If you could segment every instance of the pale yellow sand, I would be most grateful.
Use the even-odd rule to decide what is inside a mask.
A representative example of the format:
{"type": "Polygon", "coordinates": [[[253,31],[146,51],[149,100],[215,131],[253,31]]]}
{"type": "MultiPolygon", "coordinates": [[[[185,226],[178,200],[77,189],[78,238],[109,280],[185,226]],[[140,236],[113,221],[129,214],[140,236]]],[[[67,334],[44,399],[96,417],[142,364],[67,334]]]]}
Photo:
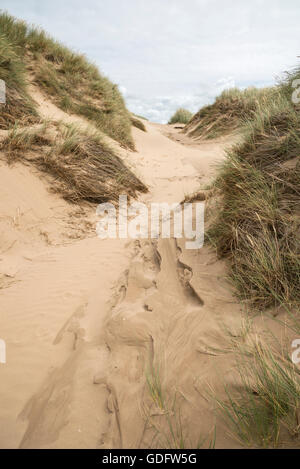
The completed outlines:
{"type": "MultiPolygon", "coordinates": [[[[0,448],[105,448],[166,446],[164,434],[169,432],[168,415],[179,412],[187,446],[196,447],[200,438],[211,435],[215,422],[212,405],[205,394],[209,384],[222,393],[222,376],[230,377],[235,354],[219,351],[228,348],[223,327],[230,328],[237,336],[241,333],[242,316],[225,280],[226,268],[207,247],[197,251],[186,251],[183,240],[136,241],[122,240],[99,240],[95,234],[95,214],[67,204],[57,195],[51,194],[43,177],[28,166],[17,165],[10,167],[1,162],[0,171],[0,286],[0,337],[7,342],[7,364],[0,364],[0,448]],[[159,370],[160,379],[167,396],[165,410],[151,400],[146,381],[151,369],[159,370]],[[171,403],[176,395],[175,407],[171,403]]],[[[119,153],[149,187],[150,192],[139,199],[144,202],[178,202],[210,180],[216,163],[222,159],[228,140],[195,145],[186,143],[174,128],[145,123],[148,133],[132,129],[138,152],[134,153],[119,149],[119,153]],[[173,134],[172,140],[165,132],[173,134]]],[[[32,87],[32,94],[40,104],[40,112],[45,117],[88,125],[84,120],[59,110],[32,87]]],[[[235,447],[235,443],[219,422],[218,447],[235,447]]]]}

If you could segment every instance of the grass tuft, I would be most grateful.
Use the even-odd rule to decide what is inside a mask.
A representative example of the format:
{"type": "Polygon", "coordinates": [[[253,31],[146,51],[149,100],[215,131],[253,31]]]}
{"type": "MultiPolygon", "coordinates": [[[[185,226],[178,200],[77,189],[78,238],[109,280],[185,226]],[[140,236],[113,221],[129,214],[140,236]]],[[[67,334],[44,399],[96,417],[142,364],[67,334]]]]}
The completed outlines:
{"type": "Polygon", "coordinates": [[[188,123],[193,116],[193,114],[189,111],[183,108],[179,108],[173,115],[170,119],[168,123],[171,124],[179,123],[186,124],[188,123]]]}
{"type": "Polygon", "coordinates": [[[145,126],[143,122],[135,117],[133,116],[132,115],[131,120],[132,125],[141,130],[145,132],[147,131],[145,126]]]}
{"type": "Polygon", "coordinates": [[[151,448],[185,449],[190,448],[194,448],[198,449],[204,446],[205,442],[212,450],[215,446],[216,434],[215,428],[211,439],[209,434],[206,438],[200,436],[197,442],[192,442],[188,434],[186,423],[184,425],[181,406],[176,391],[172,397],[166,391],[161,381],[161,372],[160,367],[151,364],[146,376],[146,380],[148,391],[151,401],[150,407],[146,411],[147,426],[152,430],[153,436],[151,448]]]}
{"type": "Polygon", "coordinates": [[[0,104],[0,129],[7,129],[14,124],[16,120],[22,121],[25,124],[32,124],[38,122],[38,115],[32,100],[27,92],[25,76],[25,67],[19,55],[21,49],[12,44],[0,28],[0,79],[4,80],[6,84],[6,104],[0,104]]]}
{"type": "Polygon", "coordinates": [[[117,201],[120,194],[127,194],[133,197],[139,192],[146,192],[147,188],[130,170],[119,156],[103,141],[99,134],[95,133],[82,132],[75,126],[59,123],[54,127],[46,123],[44,125],[29,129],[20,129],[16,126],[10,131],[8,135],[1,143],[0,147],[7,156],[9,163],[18,160],[32,164],[42,171],[51,176],[52,190],[61,194],[66,200],[76,203],[83,201],[98,203],[110,201],[117,201]]]}
{"type": "Polygon", "coordinates": [[[214,244],[219,255],[229,257],[232,265],[231,275],[241,299],[246,300],[253,306],[262,309],[275,305],[283,304],[290,308],[300,306],[300,239],[299,235],[300,221],[300,139],[299,135],[300,125],[300,115],[298,110],[285,95],[283,89],[280,95],[266,107],[257,109],[252,119],[246,122],[243,141],[229,150],[227,154],[227,160],[222,165],[215,183],[215,188],[219,195],[219,200],[214,209],[214,217],[207,234],[208,239],[214,244]]]}
{"type": "Polygon", "coordinates": [[[218,96],[213,104],[201,108],[190,120],[185,128],[185,132],[192,137],[207,139],[215,138],[230,133],[243,125],[244,121],[248,119],[252,119],[257,109],[263,108],[270,102],[276,98],[278,92],[276,87],[270,88],[264,88],[260,89],[253,87],[242,90],[235,88],[223,91],[220,96],[218,96]]]}
{"type": "Polygon", "coordinates": [[[253,447],[277,447],[288,439],[292,445],[299,438],[300,426],[299,416],[300,408],[300,378],[299,371],[287,358],[274,353],[268,348],[256,343],[251,357],[244,358],[238,362],[238,370],[240,378],[240,384],[234,396],[226,390],[227,398],[223,400],[215,398],[222,415],[232,432],[242,444],[253,447]]]}

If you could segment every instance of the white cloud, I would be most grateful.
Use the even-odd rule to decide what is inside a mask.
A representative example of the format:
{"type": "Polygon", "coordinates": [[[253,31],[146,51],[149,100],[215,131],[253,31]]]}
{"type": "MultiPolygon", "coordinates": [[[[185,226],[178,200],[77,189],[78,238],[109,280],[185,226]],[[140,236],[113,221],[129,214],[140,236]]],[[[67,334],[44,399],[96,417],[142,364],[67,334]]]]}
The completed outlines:
{"type": "Polygon", "coordinates": [[[235,86],[235,80],[231,77],[227,77],[221,79],[210,87],[206,83],[199,87],[199,91],[193,94],[178,95],[156,96],[148,97],[138,96],[131,94],[126,94],[125,96],[128,108],[133,112],[155,122],[167,123],[171,116],[179,107],[183,107],[194,113],[198,111],[200,107],[209,104],[214,100],[215,96],[221,93],[225,89],[230,88],[235,86]]]}
{"type": "Polygon", "coordinates": [[[120,91],[124,97],[126,97],[128,93],[128,91],[126,87],[121,85],[120,84],[119,89],[120,91]]]}

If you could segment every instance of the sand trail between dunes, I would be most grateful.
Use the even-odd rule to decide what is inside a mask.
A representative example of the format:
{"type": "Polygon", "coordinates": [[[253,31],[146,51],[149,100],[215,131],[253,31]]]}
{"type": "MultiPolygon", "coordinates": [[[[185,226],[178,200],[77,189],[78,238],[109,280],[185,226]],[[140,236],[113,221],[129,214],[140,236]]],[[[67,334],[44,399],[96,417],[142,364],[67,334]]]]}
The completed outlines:
{"type": "MultiPolygon", "coordinates": [[[[215,388],[221,388],[221,374],[231,375],[234,355],[228,351],[223,331],[230,328],[237,337],[241,331],[240,307],[234,300],[225,280],[226,268],[207,247],[197,251],[186,251],[184,240],[166,239],[150,240],[101,240],[94,235],[95,217],[93,213],[81,212],[47,191],[47,184],[30,168],[17,165],[9,169],[4,164],[0,169],[0,176],[13,178],[22,182],[22,194],[15,193],[11,184],[1,185],[1,239],[6,248],[1,254],[0,264],[2,285],[0,292],[0,337],[6,340],[8,362],[0,367],[0,448],[123,448],[176,446],[179,429],[185,436],[185,446],[196,447],[200,439],[210,435],[215,425],[212,406],[203,394],[208,382],[215,388]]],[[[146,123],[147,133],[133,129],[137,149],[134,153],[119,149],[120,154],[149,186],[149,192],[139,199],[144,202],[178,202],[209,180],[214,172],[214,164],[222,158],[226,141],[188,147],[163,135],[159,126],[146,123]]],[[[216,442],[221,447],[234,446],[232,440],[223,431],[216,442]]],[[[66,119],[64,111],[55,112],[55,106],[48,104],[49,118],[66,119]]],[[[44,114],[47,118],[47,106],[42,102],[44,114]]]]}

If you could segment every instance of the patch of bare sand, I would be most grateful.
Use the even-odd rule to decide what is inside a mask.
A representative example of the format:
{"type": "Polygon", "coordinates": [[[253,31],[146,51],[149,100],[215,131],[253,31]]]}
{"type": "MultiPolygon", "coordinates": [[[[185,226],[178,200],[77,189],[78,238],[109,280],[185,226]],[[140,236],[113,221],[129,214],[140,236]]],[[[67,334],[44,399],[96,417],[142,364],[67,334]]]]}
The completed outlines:
{"type": "MultiPolygon", "coordinates": [[[[85,320],[85,309],[91,297],[98,295],[96,318],[89,315],[87,323],[99,320],[105,309],[105,302],[110,296],[110,286],[126,267],[129,258],[123,242],[111,240],[101,243],[96,237],[93,217],[89,216],[88,209],[72,206],[47,190],[47,186],[30,167],[19,164],[10,167],[0,164],[0,238],[1,242],[0,265],[0,337],[6,341],[7,364],[0,364],[0,422],[0,448],[18,447],[28,423],[19,417],[27,402],[44,383],[56,376],[55,370],[63,364],[75,350],[87,328],[82,329],[79,323],[85,320]],[[113,257],[117,261],[111,266],[110,261],[113,257]]],[[[64,417],[57,402],[54,403],[55,417],[49,424],[46,441],[52,440],[64,417]]],[[[71,377],[66,388],[73,383],[71,377]]]]}

